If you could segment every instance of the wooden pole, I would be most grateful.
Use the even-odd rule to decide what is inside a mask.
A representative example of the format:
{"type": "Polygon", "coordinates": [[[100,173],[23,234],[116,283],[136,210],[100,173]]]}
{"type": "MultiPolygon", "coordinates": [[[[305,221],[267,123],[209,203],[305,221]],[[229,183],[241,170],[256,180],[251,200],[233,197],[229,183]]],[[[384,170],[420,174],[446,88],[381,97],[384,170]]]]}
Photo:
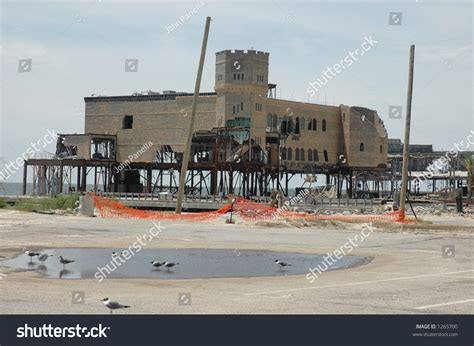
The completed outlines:
{"type": "Polygon", "coordinates": [[[411,115],[412,93],[413,85],[414,63],[415,45],[410,45],[409,74],[407,95],[406,116],[405,127],[404,142],[403,155],[402,178],[401,188],[400,195],[400,210],[404,216],[406,209],[406,202],[408,183],[409,150],[410,138],[411,115]]]}
{"type": "Polygon", "coordinates": [[[201,53],[195,87],[193,98],[192,110],[188,134],[187,138],[186,145],[183,152],[183,157],[181,165],[181,169],[178,193],[177,199],[176,212],[178,214],[180,214],[182,209],[182,203],[185,187],[186,176],[190,154],[194,124],[199,94],[202,75],[207,45],[208,36],[209,32],[211,17],[207,17],[206,22],[203,40],[202,43],[201,53]]]}

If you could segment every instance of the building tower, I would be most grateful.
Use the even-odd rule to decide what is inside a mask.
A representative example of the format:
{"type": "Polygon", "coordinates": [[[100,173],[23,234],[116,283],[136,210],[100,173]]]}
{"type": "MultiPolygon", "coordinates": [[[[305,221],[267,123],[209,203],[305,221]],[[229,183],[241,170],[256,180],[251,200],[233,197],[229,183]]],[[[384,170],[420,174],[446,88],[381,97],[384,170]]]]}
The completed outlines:
{"type": "MultiPolygon", "coordinates": [[[[246,136],[251,138],[257,144],[264,144],[266,120],[264,114],[264,104],[263,99],[267,97],[268,81],[269,53],[252,50],[245,51],[241,50],[227,50],[216,53],[216,57],[215,90],[217,94],[216,117],[218,127],[227,126],[252,129],[252,132],[246,132],[246,136]]],[[[243,130],[242,137],[245,137],[243,130]]]]}

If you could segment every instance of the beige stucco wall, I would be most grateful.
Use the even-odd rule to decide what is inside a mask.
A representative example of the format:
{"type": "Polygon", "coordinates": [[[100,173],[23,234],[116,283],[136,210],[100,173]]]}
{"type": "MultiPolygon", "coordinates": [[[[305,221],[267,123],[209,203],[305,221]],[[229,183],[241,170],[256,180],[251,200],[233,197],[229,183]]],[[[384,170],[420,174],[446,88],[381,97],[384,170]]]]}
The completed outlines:
{"type": "MultiPolygon", "coordinates": [[[[192,97],[179,97],[175,100],[158,101],[154,100],[101,102],[87,102],[85,116],[85,133],[94,133],[112,134],[117,135],[117,161],[124,161],[128,156],[136,153],[146,143],[150,141],[154,144],[140,156],[139,162],[148,162],[153,161],[156,152],[164,145],[170,145],[174,151],[182,152],[184,147],[190,123],[192,97]],[[133,129],[122,129],[122,122],[125,115],[133,115],[133,129]]],[[[216,126],[215,110],[216,106],[216,96],[200,96],[198,104],[194,127],[195,131],[202,130],[208,130],[216,126]]]]}

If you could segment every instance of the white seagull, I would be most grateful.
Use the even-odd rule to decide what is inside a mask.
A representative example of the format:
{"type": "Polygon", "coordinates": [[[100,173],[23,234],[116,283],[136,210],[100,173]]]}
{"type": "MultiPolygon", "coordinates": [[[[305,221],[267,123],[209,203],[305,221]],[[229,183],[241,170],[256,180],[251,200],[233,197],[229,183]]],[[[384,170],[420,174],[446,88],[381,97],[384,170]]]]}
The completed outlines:
{"type": "Polygon", "coordinates": [[[105,306],[110,309],[110,314],[112,314],[114,309],[130,308],[130,306],[120,304],[120,303],[113,301],[112,301],[108,298],[107,298],[102,299],[102,300],[105,306]]]}
{"type": "Polygon", "coordinates": [[[283,268],[281,267],[291,266],[291,264],[283,261],[281,261],[277,259],[273,262],[278,265],[279,265],[280,270],[283,268]]]}
{"type": "Polygon", "coordinates": [[[39,255],[38,259],[40,260],[38,261],[45,262],[50,256],[54,256],[51,254],[37,254],[39,255]]]}
{"type": "Polygon", "coordinates": [[[30,262],[31,262],[33,257],[35,256],[39,256],[41,254],[36,252],[31,251],[27,251],[29,250],[25,251],[25,254],[30,257],[30,262]]]}
{"type": "Polygon", "coordinates": [[[75,262],[76,261],[72,260],[66,259],[61,256],[59,256],[59,260],[61,264],[62,262],[64,268],[66,266],[64,265],[75,262]]]}
{"type": "Polygon", "coordinates": [[[168,270],[169,272],[170,268],[174,267],[174,266],[179,264],[180,263],[168,262],[166,261],[161,264],[166,267],[168,270]]]}
{"type": "Polygon", "coordinates": [[[164,265],[165,262],[154,261],[154,260],[150,262],[155,268],[158,268],[164,265]]]}

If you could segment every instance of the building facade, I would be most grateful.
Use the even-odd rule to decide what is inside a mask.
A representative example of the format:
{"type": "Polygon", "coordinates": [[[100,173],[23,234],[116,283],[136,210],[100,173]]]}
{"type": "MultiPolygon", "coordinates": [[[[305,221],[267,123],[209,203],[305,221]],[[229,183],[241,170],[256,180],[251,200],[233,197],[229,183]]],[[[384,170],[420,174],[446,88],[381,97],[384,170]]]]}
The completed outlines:
{"type": "MultiPolygon", "coordinates": [[[[244,51],[239,50],[233,51],[227,50],[216,53],[215,92],[203,93],[199,96],[194,130],[195,134],[226,129],[237,143],[248,148],[241,153],[261,148],[259,155],[250,157],[294,172],[307,171],[309,167],[341,165],[356,168],[384,167],[387,162],[388,139],[386,129],[376,111],[360,107],[332,106],[283,100],[271,97],[271,88],[275,86],[269,83],[269,53],[252,50],[244,51]]],[[[140,162],[155,162],[162,150],[174,152],[179,156],[183,152],[190,121],[193,94],[169,92],[162,94],[103,97],[85,97],[85,133],[116,136],[114,161],[121,162],[138,151],[146,141],[153,143],[153,147],[140,157],[140,162]]],[[[78,156],[94,155],[94,149],[87,152],[78,152],[78,156]]],[[[226,153],[220,160],[234,160],[226,153]]]]}

